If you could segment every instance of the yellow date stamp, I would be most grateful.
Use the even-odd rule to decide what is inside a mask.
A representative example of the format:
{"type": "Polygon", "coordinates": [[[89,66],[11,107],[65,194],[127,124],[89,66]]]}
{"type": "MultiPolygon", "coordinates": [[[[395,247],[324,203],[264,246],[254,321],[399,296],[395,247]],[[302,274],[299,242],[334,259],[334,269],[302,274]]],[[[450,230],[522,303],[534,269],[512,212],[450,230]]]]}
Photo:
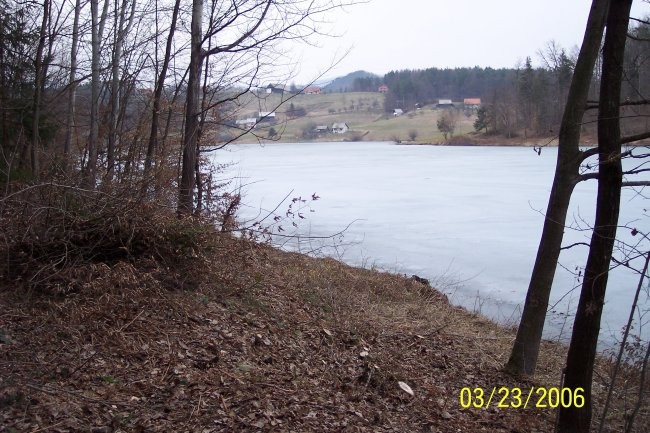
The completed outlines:
{"type": "Polygon", "coordinates": [[[465,409],[469,408],[486,409],[491,407],[502,408],[525,409],[529,407],[534,408],[555,408],[562,407],[567,408],[571,407],[582,408],[585,404],[585,392],[583,388],[561,388],[553,387],[549,388],[543,387],[532,387],[527,391],[517,387],[511,388],[503,386],[501,387],[492,387],[492,389],[484,389],[480,387],[465,387],[460,390],[459,401],[461,407],[465,409]]]}

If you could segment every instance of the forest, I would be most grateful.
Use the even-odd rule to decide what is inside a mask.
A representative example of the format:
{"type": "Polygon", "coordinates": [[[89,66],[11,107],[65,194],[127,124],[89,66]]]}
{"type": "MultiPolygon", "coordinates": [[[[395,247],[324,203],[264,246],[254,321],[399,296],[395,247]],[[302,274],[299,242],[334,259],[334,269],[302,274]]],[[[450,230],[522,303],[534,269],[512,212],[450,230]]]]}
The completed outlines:
{"type": "MultiPolygon", "coordinates": [[[[273,248],[263,219],[242,228],[236,219],[241,197],[229,188],[208,156],[230,143],[219,134],[238,114],[238,98],[281,78],[276,68],[286,41],[309,42],[328,12],[357,2],[337,0],[194,0],[189,4],[176,0],[43,0],[39,2],[0,1],[0,420],[8,431],[204,431],[390,431],[478,431],[548,431],[586,433],[596,426],[601,431],[647,431],[650,417],[647,395],[650,342],[633,338],[632,323],[650,260],[643,242],[650,234],[618,224],[622,188],[633,188],[644,200],[650,132],[648,117],[650,21],[630,16],[632,0],[593,0],[580,52],[570,53],[552,43],[541,50],[544,66],[534,69],[530,57],[517,69],[473,68],[392,72],[385,75],[387,110],[400,106],[410,110],[439,98],[481,97],[483,105],[477,116],[476,130],[507,135],[558,135],[558,158],[541,237],[517,334],[450,306],[442,294],[420,279],[348,267],[332,259],[315,259],[273,248]],[[598,182],[595,219],[591,227],[588,252],[570,344],[560,349],[541,341],[554,274],[562,244],[571,194],[580,182],[598,182]],[[639,283],[618,354],[612,360],[599,359],[597,346],[610,266],[626,266],[638,271],[639,283]],[[508,409],[487,411],[482,390],[529,388],[534,377],[543,377],[542,387],[573,398],[536,412],[519,410],[516,397],[508,409]],[[616,230],[630,230],[640,243],[621,246],[616,230]],[[588,133],[597,136],[597,147],[582,149],[579,138],[588,133]],[[470,404],[463,407],[463,389],[470,389],[470,404]],[[624,251],[625,259],[615,259],[615,248],[624,251]]],[[[309,197],[293,197],[281,219],[303,218],[309,197]]]]}
{"type": "MultiPolygon", "coordinates": [[[[497,69],[480,67],[444,69],[432,68],[421,70],[402,70],[389,72],[382,78],[357,78],[352,88],[367,92],[384,82],[389,88],[385,102],[385,110],[390,113],[396,108],[412,110],[417,107],[436,103],[438,99],[450,99],[461,102],[464,98],[480,98],[483,106],[476,124],[477,131],[503,135],[507,137],[520,136],[552,136],[558,132],[573,72],[577,58],[577,53],[560,46],[554,41],[549,41],[545,47],[540,47],[538,52],[526,57],[522,64],[512,68],[497,69]],[[534,68],[533,63],[541,64],[534,68]]],[[[650,63],[647,58],[647,40],[650,36],[650,26],[645,22],[632,22],[626,44],[622,90],[623,99],[636,100],[642,95],[647,95],[650,81],[650,63]]],[[[597,67],[589,92],[589,100],[597,100],[600,79],[597,67]]],[[[631,126],[635,132],[647,126],[643,120],[640,125],[631,126]]],[[[595,128],[585,127],[585,131],[595,132],[595,128]]],[[[597,65],[602,63],[600,56],[597,65]]]]}

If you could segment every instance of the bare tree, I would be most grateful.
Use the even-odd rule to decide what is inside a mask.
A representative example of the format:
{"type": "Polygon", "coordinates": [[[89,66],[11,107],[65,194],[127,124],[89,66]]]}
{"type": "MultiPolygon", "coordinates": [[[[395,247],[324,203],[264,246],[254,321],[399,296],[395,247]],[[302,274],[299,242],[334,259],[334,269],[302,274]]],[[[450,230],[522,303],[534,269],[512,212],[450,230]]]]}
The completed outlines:
{"type": "Polygon", "coordinates": [[[111,63],[110,110],[109,127],[107,149],[107,180],[111,180],[114,173],[116,140],[117,142],[118,118],[120,107],[122,85],[120,70],[120,63],[122,59],[122,52],[126,35],[129,33],[133,25],[137,1],[131,0],[131,5],[128,4],[128,0],[122,0],[118,8],[117,0],[114,9],[114,17],[113,51],[111,63]]]}
{"type": "Polygon", "coordinates": [[[585,158],[594,153],[589,151],[581,152],[579,148],[581,121],[584,115],[594,64],[600,47],[609,0],[593,0],[588,19],[584,38],[571,83],[559,134],[558,154],[554,178],[539,246],[528,289],[521,320],[516,337],[506,369],[514,374],[531,375],[535,372],[550,293],[561,248],[571,194],[579,179],[580,164],[585,158]]]}
{"type": "Polygon", "coordinates": [[[453,136],[456,128],[456,120],[452,112],[448,110],[441,115],[437,121],[437,127],[439,131],[443,134],[445,141],[448,139],[448,136],[453,136]]]}
{"type": "Polygon", "coordinates": [[[156,86],[153,94],[151,126],[147,149],[146,157],[144,165],[145,189],[148,181],[150,169],[153,161],[155,152],[158,145],[158,140],[162,94],[165,87],[165,81],[167,77],[167,73],[172,56],[172,45],[176,29],[180,6],[180,0],[175,0],[170,27],[167,38],[164,55],[161,68],[156,80],[156,86]]]}
{"type": "Polygon", "coordinates": [[[249,55],[249,60],[254,63],[253,71],[258,72],[274,45],[284,40],[303,40],[318,31],[318,23],[316,19],[329,11],[340,7],[345,3],[338,0],[240,0],[236,2],[224,3],[212,0],[210,27],[203,32],[201,22],[203,18],[203,0],[193,0],[190,60],[185,110],[185,125],[182,149],[181,177],[179,188],[178,211],[181,215],[193,213],[196,184],[196,161],[199,147],[200,117],[204,109],[210,108],[201,105],[199,98],[201,77],[201,68],[204,60],[210,56],[234,56],[249,55]],[[215,38],[209,49],[204,49],[204,42],[215,38]]]}
{"type": "Polygon", "coordinates": [[[561,407],[560,411],[557,432],[562,433],[589,433],[592,413],[591,391],[593,370],[606,288],[618,223],[623,173],[621,158],[620,107],[621,84],[623,76],[623,62],[629,18],[632,0],[618,0],[610,5],[607,21],[607,28],[603,50],[603,60],[598,121],[598,149],[599,163],[597,203],[595,225],[592,235],[582,288],[567,358],[565,386],[573,390],[583,388],[585,395],[584,407],[561,407]]]}
{"type": "Polygon", "coordinates": [[[81,11],[81,0],[75,0],[71,47],[70,54],[70,66],[68,86],[68,99],[67,124],[63,150],[64,154],[64,166],[67,170],[71,146],[73,129],[75,128],[76,99],[77,93],[77,57],[79,38],[79,22],[81,11]]]}
{"type": "Polygon", "coordinates": [[[91,8],[91,45],[92,49],[91,60],[91,90],[90,113],[90,131],[87,148],[87,160],[85,178],[86,186],[94,188],[96,183],[99,130],[99,111],[98,113],[100,86],[100,48],[109,4],[109,0],[105,0],[103,9],[101,15],[99,13],[99,0],[90,0],[91,8]]]}
{"type": "Polygon", "coordinates": [[[42,18],[36,54],[34,72],[35,76],[32,119],[32,140],[30,146],[31,168],[33,178],[38,179],[40,175],[40,158],[39,156],[41,143],[40,130],[41,105],[46,76],[46,68],[43,56],[45,46],[48,35],[47,31],[51,12],[51,4],[50,0],[43,0],[42,13],[42,18]]]}

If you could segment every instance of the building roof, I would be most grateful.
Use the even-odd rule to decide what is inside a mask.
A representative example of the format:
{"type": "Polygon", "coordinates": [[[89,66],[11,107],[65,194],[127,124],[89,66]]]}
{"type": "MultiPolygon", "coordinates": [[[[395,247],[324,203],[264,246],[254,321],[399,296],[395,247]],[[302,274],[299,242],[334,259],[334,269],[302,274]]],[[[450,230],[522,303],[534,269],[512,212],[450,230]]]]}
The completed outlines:
{"type": "Polygon", "coordinates": [[[471,105],[480,105],[481,103],[481,99],[479,98],[465,98],[464,100],[464,104],[471,105]]]}

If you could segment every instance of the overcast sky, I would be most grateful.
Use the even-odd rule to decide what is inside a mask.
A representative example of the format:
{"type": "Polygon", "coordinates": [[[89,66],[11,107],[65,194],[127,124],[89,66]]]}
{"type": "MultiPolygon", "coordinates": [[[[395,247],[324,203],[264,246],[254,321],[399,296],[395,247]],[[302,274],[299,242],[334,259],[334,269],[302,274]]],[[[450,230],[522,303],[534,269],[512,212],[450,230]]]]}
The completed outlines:
{"type": "MultiPolygon", "coordinates": [[[[323,27],[341,37],[313,39],[319,47],[303,46],[295,49],[291,54],[299,64],[294,81],[304,83],[311,80],[347,51],[352,50],[334,70],[326,73],[326,77],[337,77],[360,69],[382,75],[392,70],[473,66],[513,67],[530,55],[535,64],[539,64],[538,50],[553,40],[570,52],[578,47],[582,40],[591,0],[371,0],[366,4],[355,5],[328,15],[330,25],[323,27]]],[[[650,4],[642,0],[634,0],[633,16],[641,17],[650,14],[650,4]]]]}

